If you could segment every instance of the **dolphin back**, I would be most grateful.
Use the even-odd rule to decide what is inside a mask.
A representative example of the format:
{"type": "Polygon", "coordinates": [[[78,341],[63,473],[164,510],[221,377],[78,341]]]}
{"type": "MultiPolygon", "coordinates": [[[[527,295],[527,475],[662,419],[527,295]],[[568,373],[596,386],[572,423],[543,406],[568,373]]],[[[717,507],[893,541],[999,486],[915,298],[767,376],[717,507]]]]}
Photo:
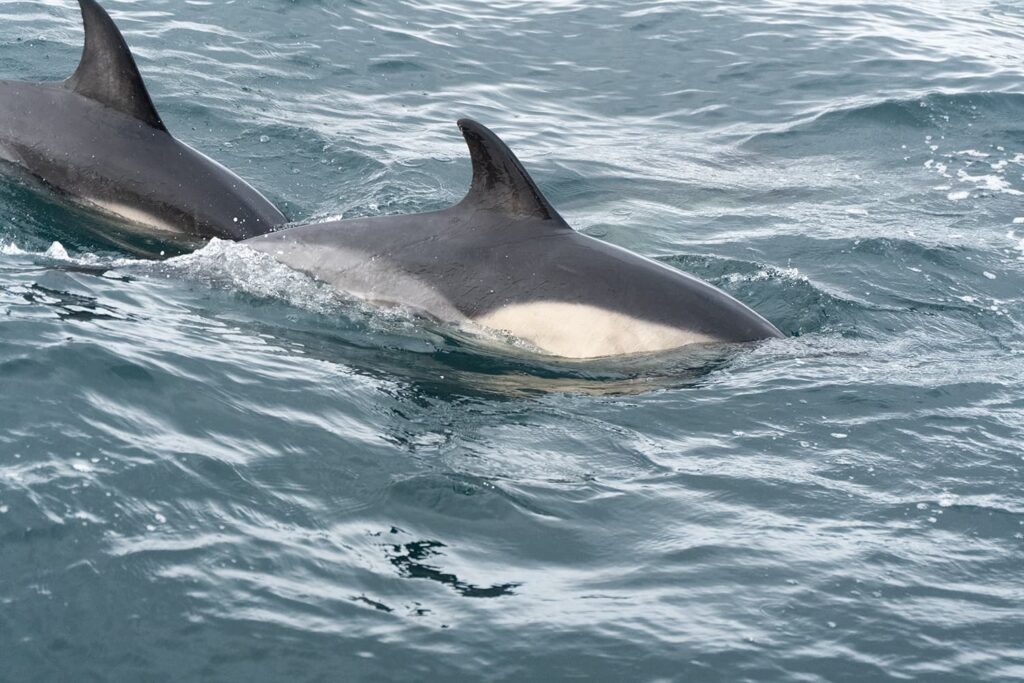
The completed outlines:
{"type": "Polygon", "coordinates": [[[571,359],[663,351],[697,343],[743,342],[782,336],[773,325],[733,297],[703,281],[629,251],[578,233],[560,216],[506,144],[481,124],[465,119],[458,122],[471,154],[473,174],[469,190],[462,202],[441,211],[415,215],[385,216],[292,227],[251,240],[247,244],[348,294],[380,304],[396,305],[443,320],[459,323],[467,321],[526,340],[543,352],[571,359]]]}
{"type": "Polygon", "coordinates": [[[121,232],[146,234],[157,240],[194,242],[210,238],[243,239],[268,232],[287,221],[272,203],[237,175],[172,136],[156,110],[127,43],[107,12],[94,0],[79,0],[85,35],[82,57],[72,76],[62,83],[0,82],[0,159],[15,165],[74,201],[124,221],[121,232]]]}

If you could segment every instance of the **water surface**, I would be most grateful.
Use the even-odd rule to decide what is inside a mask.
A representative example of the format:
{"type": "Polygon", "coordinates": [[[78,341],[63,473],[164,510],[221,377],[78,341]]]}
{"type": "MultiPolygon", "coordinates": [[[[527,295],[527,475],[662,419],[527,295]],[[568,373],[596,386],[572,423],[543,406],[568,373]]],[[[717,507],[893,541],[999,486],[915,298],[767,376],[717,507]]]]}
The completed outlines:
{"type": "MultiPolygon", "coordinates": [[[[735,351],[566,366],[348,303],[298,275],[223,243],[163,263],[137,260],[102,237],[109,225],[13,179],[0,190],[0,680],[186,680],[1007,681],[1024,679],[1024,296],[1024,12],[1017,3],[982,0],[882,3],[605,0],[187,2],[106,0],[132,46],[163,119],[177,136],[237,171],[299,221],[437,209],[460,198],[468,185],[469,161],[454,121],[471,115],[506,138],[567,221],[583,231],[704,277],[770,317],[790,338],[735,351]]],[[[0,0],[0,78],[60,79],[72,72],[82,42],[74,3],[0,0]]]]}

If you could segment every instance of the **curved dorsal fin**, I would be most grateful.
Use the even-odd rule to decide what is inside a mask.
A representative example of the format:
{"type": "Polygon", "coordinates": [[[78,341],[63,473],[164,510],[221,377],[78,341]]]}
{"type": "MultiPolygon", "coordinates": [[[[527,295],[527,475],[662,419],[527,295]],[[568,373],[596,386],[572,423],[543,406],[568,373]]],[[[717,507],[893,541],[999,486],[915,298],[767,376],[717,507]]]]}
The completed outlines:
{"type": "Polygon", "coordinates": [[[65,82],[65,86],[79,94],[137,119],[156,129],[167,131],[153,104],[131,53],[119,30],[105,10],[94,0],[79,0],[84,23],[85,37],[82,59],[75,73],[65,82]]]}
{"type": "Polygon", "coordinates": [[[561,217],[544,196],[516,157],[502,140],[486,127],[470,119],[457,121],[470,150],[473,170],[473,177],[469,192],[460,205],[499,211],[512,215],[551,220],[564,224],[561,217]]]}

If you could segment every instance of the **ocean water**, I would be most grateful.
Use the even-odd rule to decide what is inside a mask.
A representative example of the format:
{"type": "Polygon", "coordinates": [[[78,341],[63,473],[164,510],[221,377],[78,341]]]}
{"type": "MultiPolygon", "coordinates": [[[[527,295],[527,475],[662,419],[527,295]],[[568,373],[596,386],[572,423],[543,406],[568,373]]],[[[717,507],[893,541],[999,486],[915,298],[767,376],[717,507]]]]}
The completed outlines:
{"type": "MultiPolygon", "coordinates": [[[[459,199],[468,185],[469,163],[454,120],[475,117],[507,140],[563,215],[578,229],[689,271],[727,290],[775,322],[789,338],[746,347],[582,364],[558,363],[346,301],[307,279],[226,242],[162,261],[140,260],[104,239],[108,224],[12,176],[0,181],[0,681],[1017,681],[1024,673],[1024,7],[1002,0],[931,2],[564,0],[252,0],[230,2],[106,0],[132,46],[163,119],[177,136],[237,171],[298,221],[436,209],[459,199]]],[[[80,18],[71,0],[0,0],[0,78],[59,79],[71,73],[81,46],[80,18]]]]}

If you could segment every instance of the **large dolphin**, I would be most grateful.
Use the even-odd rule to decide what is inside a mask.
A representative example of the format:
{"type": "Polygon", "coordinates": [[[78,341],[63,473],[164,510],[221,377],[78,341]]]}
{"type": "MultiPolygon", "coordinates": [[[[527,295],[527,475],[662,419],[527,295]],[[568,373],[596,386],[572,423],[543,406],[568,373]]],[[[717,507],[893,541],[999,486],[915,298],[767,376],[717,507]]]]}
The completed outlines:
{"type": "Polygon", "coordinates": [[[211,238],[242,239],[262,234],[287,222],[284,216],[266,198],[232,172],[171,136],[156,110],[128,47],[110,16],[93,0],[79,0],[85,28],[84,49],[80,64],[69,79],[61,83],[34,83],[0,80],[0,159],[15,164],[72,199],[174,239],[211,238]]]}
{"type": "Polygon", "coordinates": [[[281,262],[327,283],[340,291],[372,302],[400,306],[439,320],[463,323],[468,321],[521,338],[547,354],[576,359],[663,351],[695,343],[742,342],[783,336],[776,327],[739,301],[705,282],[634,253],[576,232],[557,213],[507,146],[492,132],[476,122],[464,119],[458,123],[471,151],[473,175],[469,194],[456,206],[433,213],[355,219],[294,227],[245,241],[246,245],[269,254],[281,262]]]}

